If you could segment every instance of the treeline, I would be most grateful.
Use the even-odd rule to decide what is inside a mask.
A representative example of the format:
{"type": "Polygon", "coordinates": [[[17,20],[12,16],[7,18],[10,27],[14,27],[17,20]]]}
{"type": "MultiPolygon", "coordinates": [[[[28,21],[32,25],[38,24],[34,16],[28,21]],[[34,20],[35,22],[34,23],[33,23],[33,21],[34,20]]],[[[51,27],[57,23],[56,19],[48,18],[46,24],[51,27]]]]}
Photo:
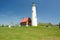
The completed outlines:
{"type": "Polygon", "coordinates": [[[10,27],[8,26],[14,27],[18,27],[19,25],[20,24],[10,25],[6,25],[2,24],[1,26],[0,24],[0,27],[10,27]]]}
{"type": "Polygon", "coordinates": [[[60,23],[56,24],[48,23],[38,23],[38,26],[43,26],[47,27],[51,26],[49,27],[56,26],[60,28],[60,23]]]}
{"type": "Polygon", "coordinates": [[[0,27],[8,27],[10,25],[2,25],[4,24],[0,25],[0,27]]]}
{"type": "Polygon", "coordinates": [[[53,26],[53,24],[51,23],[38,23],[39,26],[53,26]]]}

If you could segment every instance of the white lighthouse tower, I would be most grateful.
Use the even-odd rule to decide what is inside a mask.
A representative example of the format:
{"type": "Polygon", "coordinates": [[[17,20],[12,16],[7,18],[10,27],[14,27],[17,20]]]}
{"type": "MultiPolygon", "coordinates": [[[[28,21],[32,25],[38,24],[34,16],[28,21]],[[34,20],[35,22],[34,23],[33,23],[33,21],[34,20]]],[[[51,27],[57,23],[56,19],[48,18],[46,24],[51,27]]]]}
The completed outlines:
{"type": "Polygon", "coordinates": [[[36,4],[34,3],[32,3],[32,26],[37,26],[37,20],[36,9],[36,4]]]}

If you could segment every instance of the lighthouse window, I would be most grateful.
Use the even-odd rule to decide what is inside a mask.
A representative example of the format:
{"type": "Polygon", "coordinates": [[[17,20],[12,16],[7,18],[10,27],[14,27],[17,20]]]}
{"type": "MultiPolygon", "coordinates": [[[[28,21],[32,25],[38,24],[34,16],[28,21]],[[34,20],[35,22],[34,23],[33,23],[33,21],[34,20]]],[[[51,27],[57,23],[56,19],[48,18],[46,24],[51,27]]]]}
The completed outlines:
{"type": "Polygon", "coordinates": [[[33,11],[32,12],[33,14],[33,11]]]}

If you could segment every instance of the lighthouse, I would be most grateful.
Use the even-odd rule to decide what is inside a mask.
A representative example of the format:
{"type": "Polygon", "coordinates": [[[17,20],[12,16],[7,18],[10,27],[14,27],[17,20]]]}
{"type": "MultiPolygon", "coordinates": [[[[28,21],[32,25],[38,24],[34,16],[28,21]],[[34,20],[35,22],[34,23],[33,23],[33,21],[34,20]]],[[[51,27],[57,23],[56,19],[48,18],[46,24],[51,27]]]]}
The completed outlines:
{"type": "Polygon", "coordinates": [[[34,3],[32,3],[32,26],[37,26],[37,20],[36,9],[36,4],[34,3]]]}

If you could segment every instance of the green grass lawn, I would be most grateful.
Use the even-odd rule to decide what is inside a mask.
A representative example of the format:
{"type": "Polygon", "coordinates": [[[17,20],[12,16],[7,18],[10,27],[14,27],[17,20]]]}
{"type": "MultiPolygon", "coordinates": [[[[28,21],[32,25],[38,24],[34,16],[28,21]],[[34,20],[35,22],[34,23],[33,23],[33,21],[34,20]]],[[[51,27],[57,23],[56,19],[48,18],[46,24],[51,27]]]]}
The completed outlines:
{"type": "Polygon", "coordinates": [[[60,29],[59,28],[54,26],[50,27],[47,27],[40,26],[36,27],[14,27],[10,28],[6,27],[0,27],[0,40],[60,40],[60,29]]]}

